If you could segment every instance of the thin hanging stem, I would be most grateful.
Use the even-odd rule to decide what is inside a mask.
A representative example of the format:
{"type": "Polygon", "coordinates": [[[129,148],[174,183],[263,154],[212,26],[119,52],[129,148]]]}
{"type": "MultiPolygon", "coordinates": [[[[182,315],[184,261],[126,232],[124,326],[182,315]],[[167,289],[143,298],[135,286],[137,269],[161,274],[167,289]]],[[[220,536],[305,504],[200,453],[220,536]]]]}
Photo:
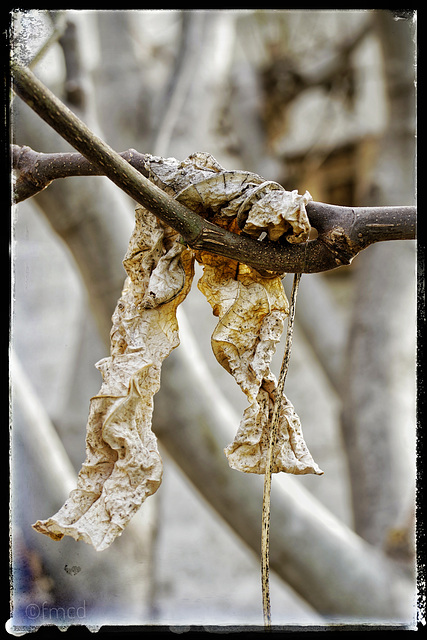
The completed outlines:
{"type": "Polygon", "coordinates": [[[262,516],[261,551],[261,572],[264,625],[266,629],[271,629],[271,613],[269,579],[269,548],[270,516],[271,506],[270,508],[273,449],[276,441],[276,436],[283,396],[285,381],[289,365],[293,334],[296,300],[299,284],[301,277],[301,273],[296,273],[294,277],[287,328],[286,341],[285,350],[277,387],[270,431],[264,480],[262,516]]]}

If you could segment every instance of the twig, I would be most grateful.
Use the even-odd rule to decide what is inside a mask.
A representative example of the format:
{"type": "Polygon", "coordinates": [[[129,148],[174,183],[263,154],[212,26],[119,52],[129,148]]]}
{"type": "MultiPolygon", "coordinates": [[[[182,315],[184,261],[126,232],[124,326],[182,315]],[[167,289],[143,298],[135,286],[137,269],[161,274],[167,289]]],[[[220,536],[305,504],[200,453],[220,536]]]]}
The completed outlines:
{"type": "MultiPolygon", "coordinates": [[[[314,240],[298,245],[265,240],[260,242],[252,238],[230,232],[204,219],[162,191],[97,136],[28,70],[13,62],[12,67],[12,78],[14,91],[54,129],[89,161],[96,168],[95,172],[79,157],[80,170],[89,171],[88,175],[105,175],[135,200],[181,234],[185,242],[191,247],[231,258],[258,269],[279,273],[313,273],[332,269],[350,263],[359,252],[373,242],[395,239],[415,239],[416,207],[343,207],[315,202],[308,203],[307,212],[311,223],[318,231],[318,237],[314,240]]],[[[16,149],[14,155],[22,176],[18,181],[19,190],[26,198],[32,190],[32,195],[46,186],[51,178],[46,168],[46,183],[34,181],[36,188],[25,183],[31,181],[30,172],[23,173],[23,161],[16,149]]],[[[75,161],[71,153],[64,165],[65,156],[61,154],[60,162],[64,169],[75,161]]],[[[50,156],[45,165],[58,170],[50,156]]],[[[127,154],[135,161],[137,152],[130,150],[127,154]]],[[[40,163],[37,159],[38,173],[40,177],[40,163]]],[[[61,175],[82,175],[64,173],[61,175]]]]}
{"type": "MultiPolygon", "coordinates": [[[[264,269],[280,272],[295,272],[298,266],[300,272],[309,273],[324,271],[350,262],[359,252],[373,242],[397,239],[413,239],[415,235],[416,207],[344,207],[317,202],[311,202],[306,206],[311,225],[318,230],[318,239],[299,246],[292,246],[266,242],[260,243],[249,238],[228,233],[197,216],[202,227],[207,224],[214,228],[219,243],[225,238],[232,238],[235,253],[229,257],[237,258],[237,252],[244,256],[241,261],[256,267],[255,262],[264,269]],[[262,254],[258,255],[261,246],[262,254]]],[[[12,166],[19,174],[15,185],[14,198],[17,203],[35,195],[48,186],[55,179],[76,176],[104,175],[103,169],[78,153],[39,153],[26,146],[11,145],[12,166]]],[[[147,178],[146,163],[147,155],[132,149],[117,154],[147,178]]],[[[210,251],[223,255],[226,247],[220,244],[216,247],[211,243],[210,251]]],[[[209,242],[205,232],[205,238],[199,239],[197,247],[189,241],[194,248],[204,248],[203,241],[209,242]]],[[[172,212],[167,223],[174,227],[175,223],[172,212]]]]}
{"type": "MultiPolygon", "coordinates": [[[[12,81],[14,90],[35,112],[88,160],[97,167],[100,172],[105,175],[129,195],[183,235],[186,240],[190,243],[198,239],[203,228],[203,219],[186,207],[169,197],[135,169],[93,132],[27,69],[14,62],[12,66],[12,81]]],[[[206,222],[209,228],[217,226],[206,222]]]]}
{"type": "Polygon", "coordinates": [[[283,399],[284,387],[289,364],[292,344],[296,301],[301,274],[297,272],[294,277],[287,328],[285,350],[278,382],[269,437],[266,465],[264,480],[262,515],[261,554],[262,589],[264,624],[268,630],[271,626],[271,614],[269,580],[269,555],[270,507],[273,451],[276,439],[278,423],[283,399]]]}

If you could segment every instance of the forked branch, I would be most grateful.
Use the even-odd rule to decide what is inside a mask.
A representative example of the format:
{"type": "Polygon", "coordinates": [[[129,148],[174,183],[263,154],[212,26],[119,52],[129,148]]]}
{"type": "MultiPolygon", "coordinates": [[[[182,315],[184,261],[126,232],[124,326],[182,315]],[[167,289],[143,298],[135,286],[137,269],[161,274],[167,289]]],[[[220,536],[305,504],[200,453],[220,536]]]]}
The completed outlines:
{"type": "Polygon", "coordinates": [[[184,242],[194,249],[206,251],[234,259],[258,269],[279,273],[311,273],[325,271],[350,263],[359,252],[374,242],[399,239],[414,239],[416,231],[416,207],[344,207],[311,201],[306,207],[311,226],[318,231],[318,238],[298,245],[291,245],[286,242],[259,241],[241,234],[232,233],[208,221],[155,186],[143,173],[144,155],[131,149],[120,155],[98,137],[27,69],[13,62],[12,69],[13,89],[33,110],[80,153],[40,154],[26,147],[12,146],[13,167],[18,173],[14,197],[15,202],[20,202],[45,188],[55,179],[62,177],[88,175],[105,175],[130,196],[182,235],[184,242]]]}

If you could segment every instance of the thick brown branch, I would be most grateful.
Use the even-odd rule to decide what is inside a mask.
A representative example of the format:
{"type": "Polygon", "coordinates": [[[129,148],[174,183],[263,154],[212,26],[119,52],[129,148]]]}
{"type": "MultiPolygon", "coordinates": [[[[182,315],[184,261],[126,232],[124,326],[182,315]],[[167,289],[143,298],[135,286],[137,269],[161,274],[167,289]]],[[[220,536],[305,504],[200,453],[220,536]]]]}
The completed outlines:
{"type": "Polygon", "coordinates": [[[19,202],[45,188],[53,179],[75,175],[105,175],[129,195],[181,234],[189,246],[235,259],[258,269],[278,273],[293,272],[310,273],[328,270],[347,264],[363,249],[372,243],[392,239],[415,239],[416,207],[351,208],[313,202],[306,207],[310,222],[318,231],[318,239],[299,245],[290,245],[285,242],[259,241],[227,231],[207,221],[165,193],[148,180],[144,166],[145,156],[131,149],[121,154],[117,153],[93,133],[29,71],[15,64],[13,68],[13,85],[16,93],[80,153],[39,154],[26,147],[12,146],[13,166],[19,173],[16,183],[15,201],[19,202]]]}
{"type": "MultiPolygon", "coordinates": [[[[373,242],[396,239],[413,239],[415,235],[415,225],[416,213],[415,207],[364,207],[352,208],[313,202],[306,206],[311,225],[317,229],[319,235],[318,240],[304,245],[291,247],[266,242],[258,243],[234,234],[228,234],[228,246],[224,246],[225,231],[219,227],[203,228],[199,239],[191,246],[217,253],[219,248],[221,254],[236,257],[243,242],[250,241],[252,245],[251,254],[254,259],[263,261],[265,269],[275,270],[278,258],[270,253],[272,248],[275,254],[279,247],[282,254],[280,264],[292,257],[295,269],[300,265],[305,273],[330,269],[350,262],[356,254],[373,242]],[[266,260],[275,262],[267,265],[266,260]]],[[[19,173],[15,188],[15,201],[19,202],[35,194],[50,184],[55,179],[76,176],[103,175],[103,171],[79,153],[39,153],[26,146],[12,145],[12,165],[19,173]]],[[[118,154],[141,173],[147,177],[146,164],[147,155],[140,153],[133,149],[118,154]]]]}
{"type": "MultiPolygon", "coordinates": [[[[18,203],[36,194],[48,186],[54,179],[79,176],[98,176],[105,175],[101,168],[86,158],[82,154],[73,152],[65,153],[43,153],[37,152],[27,146],[11,145],[12,168],[19,172],[14,189],[14,202],[18,203]]],[[[119,155],[146,177],[147,175],[145,167],[146,155],[138,152],[133,149],[130,149],[117,155],[119,155]]]]}

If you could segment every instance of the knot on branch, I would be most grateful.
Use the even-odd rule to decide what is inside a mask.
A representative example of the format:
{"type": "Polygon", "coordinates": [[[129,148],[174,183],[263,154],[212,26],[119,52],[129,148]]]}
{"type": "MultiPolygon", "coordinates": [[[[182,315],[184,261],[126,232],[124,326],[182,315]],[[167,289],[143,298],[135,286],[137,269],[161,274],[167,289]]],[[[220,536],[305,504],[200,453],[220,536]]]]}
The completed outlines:
{"type": "Polygon", "coordinates": [[[336,226],[328,232],[318,237],[318,241],[323,242],[327,247],[329,251],[333,254],[333,258],[337,266],[345,265],[349,265],[359,250],[354,245],[351,241],[347,230],[340,226],[336,226]]]}

